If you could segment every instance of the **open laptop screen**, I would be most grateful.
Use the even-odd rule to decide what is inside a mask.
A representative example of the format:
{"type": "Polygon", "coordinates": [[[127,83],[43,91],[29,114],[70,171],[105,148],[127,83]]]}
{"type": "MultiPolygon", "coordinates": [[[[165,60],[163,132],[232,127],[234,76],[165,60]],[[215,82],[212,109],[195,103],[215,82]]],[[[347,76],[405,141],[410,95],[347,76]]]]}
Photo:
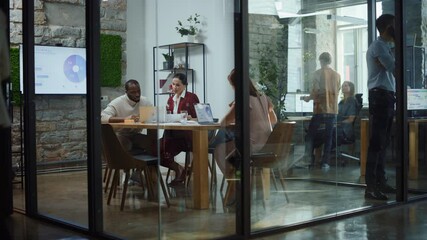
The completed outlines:
{"type": "Polygon", "coordinates": [[[213,115],[212,114],[211,107],[209,103],[198,103],[196,104],[195,105],[195,109],[197,117],[197,120],[199,124],[214,123],[213,115]]]}
{"type": "Polygon", "coordinates": [[[166,122],[166,114],[165,107],[159,107],[159,109],[156,108],[158,107],[152,106],[140,106],[139,109],[140,118],[140,122],[145,123],[149,123],[158,122],[162,123],[166,122]]]}

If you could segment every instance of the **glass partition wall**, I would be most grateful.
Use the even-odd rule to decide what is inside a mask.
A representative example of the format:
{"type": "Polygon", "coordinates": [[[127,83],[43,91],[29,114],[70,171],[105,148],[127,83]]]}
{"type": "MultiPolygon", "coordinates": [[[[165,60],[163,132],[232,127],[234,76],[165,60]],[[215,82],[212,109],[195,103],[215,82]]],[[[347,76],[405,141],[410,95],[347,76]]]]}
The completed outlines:
{"type": "MultiPolygon", "coordinates": [[[[253,79],[274,104],[279,123],[287,123],[293,126],[281,132],[285,139],[284,144],[287,150],[274,168],[263,168],[262,171],[271,185],[258,191],[264,190],[263,205],[256,201],[251,202],[251,231],[257,231],[265,228],[290,225],[336,214],[340,209],[338,199],[343,196],[351,196],[356,190],[363,200],[363,191],[339,184],[338,179],[343,169],[339,156],[340,148],[337,144],[337,133],[336,128],[338,105],[342,94],[340,90],[345,75],[338,68],[340,62],[337,44],[338,12],[336,8],[321,8],[317,1],[308,3],[304,1],[277,1],[273,3],[261,3],[253,1],[249,6],[250,73],[253,79]]],[[[347,166],[347,171],[354,167],[347,166]]],[[[274,133],[278,125],[273,128],[274,133]]]]}
{"type": "MultiPolygon", "coordinates": [[[[79,66],[87,59],[80,50],[85,47],[85,3],[68,4],[52,1],[35,4],[35,13],[42,13],[35,23],[35,82],[34,86],[35,126],[34,131],[38,214],[93,230],[97,234],[105,234],[128,239],[148,238],[153,239],[167,238],[208,239],[226,237],[238,234],[258,234],[272,228],[293,226],[393,202],[397,199],[394,192],[387,193],[388,202],[365,199],[365,175],[371,129],[370,130],[366,55],[371,21],[368,12],[371,2],[357,1],[348,6],[346,1],[248,1],[248,50],[236,43],[241,29],[235,27],[239,1],[183,1],[161,0],[157,1],[101,1],[100,6],[101,37],[100,41],[101,59],[101,109],[106,109],[116,98],[129,96],[133,91],[125,83],[132,78],[137,82],[146,107],[136,109],[137,120],[128,115],[123,123],[101,125],[103,179],[88,186],[88,168],[87,125],[85,87],[79,88],[85,68],[79,66]],[[127,129],[144,136],[144,147],[128,154],[118,142],[121,129],[127,129]],[[102,182],[102,214],[91,215],[95,207],[88,200],[91,187],[100,187],[102,182]],[[68,84],[57,85],[44,83],[58,68],[68,84]],[[233,72],[241,63],[236,53],[243,48],[248,54],[249,67],[233,72]],[[91,217],[102,217],[102,224],[91,225],[91,217]],[[344,119],[349,120],[350,134],[342,129],[344,119]],[[249,96],[242,96],[241,86],[250,87],[249,96]],[[73,15],[73,21],[63,21],[64,14],[73,15]],[[241,201],[242,187],[249,197],[241,201]],[[352,112],[342,115],[343,108],[351,108],[352,112]],[[61,61],[48,59],[52,56],[63,57],[61,61]],[[123,167],[124,161],[139,162],[123,167]],[[249,127],[247,131],[240,130],[246,123],[249,127]],[[176,97],[184,88],[185,96],[176,97]],[[44,53],[43,61],[37,60],[44,53]]],[[[421,14],[414,14],[419,7],[406,8],[412,20],[407,22],[408,47],[405,52],[407,95],[409,157],[405,160],[397,156],[399,128],[395,121],[392,126],[390,142],[385,152],[385,175],[390,186],[398,186],[399,170],[408,161],[409,196],[415,198],[425,193],[424,175],[424,108],[419,100],[424,96],[424,57],[421,14]]],[[[394,14],[394,1],[375,2],[376,17],[386,13],[394,14]]]]}
{"type": "Polygon", "coordinates": [[[38,210],[40,214],[72,223],[79,226],[88,227],[87,143],[86,88],[85,10],[85,1],[74,5],[51,2],[44,2],[42,7],[36,0],[35,4],[35,16],[40,16],[34,20],[34,52],[35,68],[34,85],[35,97],[33,101],[35,105],[35,137],[37,173],[37,190],[38,210]]]}
{"type": "Polygon", "coordinates": [[[425,180],[426,172],[426,124],[427,108],[425,105],[426,87],[426,63],[425,34],[422,29],[424,22],[423,14],[425,6],[421,1],[405,8],[404,12],[408,19],[404,24],[406,43],[406,48],[404,48],[405,66],[405,71],[407,74],[404,81],[406,96],[407,106],[408,146],[409,155],[408,156],[408,176],[409,198],[415,198],[426,193],[427,189],[425,180]]]}
{"type": "MultiPolygon", "coordinates": [[[[348,5],[339,1],[325,3],[325,1],[290,1],[277,1],[273,4],[254,1],[249,6],[250,73],[253,78],[273,101],[279,121],[295,122],[293,132],[283,132],[291,135],[289,154],[276,169],[263,169],[270,173],[272,184],[268,197],[264,197],[264,205],[257,206],[256,202],[252,202],[251,221],[252,230],[256,231],[268,227],[284,226],[331,216],[350,210],[356,210],[367,206],[386,204],[387,201],[373,201],[365,196],[365,176],[370,134],[367,76],[366,54],[368,47],[368,1],[360,1],[348,5]],[[315,104],[306,97],[324,94],[326,88],[316,75],[316,70],[323,69],[322,57],[326,52],[331,57],[329,67],[340,74],[340,87],[338,99],[332,104],[338,108],[332,136],[328,134],[328,122],[319,122],[326,112],[318,109],[322,102],[322,98],[314,98],[315,104]],[[329,156],[325,160],[325,146],[328,142],[328,136],[333,141],[329,156]],[[313,135],[313,126],[316,122],[320,126],[313,135]],[[309,147],[314,144],[314,151],[309,147]]],[[[390,142],[384,153],[386,178],[388,184],[394,188],[396,184],[396,170],[402,160],[396,158],[396,136],[393,123],[390,142]]],[[[384,13],[394,14],[394,1],[376,3],[377,17],[384,13]]],[[[396,199],[395,190],[391,189],[387,194],[389,202],[396,199]]],[[[329,84],[334,78],[328,77],[329,84]]]]}
{"type": "MultiPolygon", "coordinates": [[[[149,136],[151,145],[144,154],[149,153],[157,161],[154,166],[144,168],[141,175],[136,170],[128,180],[123,170],[115,193],[110,191],[112,182],[104,181],[104,231],[109,234],[130,239],[136,239],[141,237],[154,239],[159,238],[208,239],[228,236],[236,234],[236,206],[234,196],[225,197],[231,177],[224,178],[223,167],[226,163],[225,155],[235,148],[224,140],[231,141],[234,134],[234,115],[227,129],[231,138],[214,140],[220,128],[219,122],[234,104],[234,90],[227,79],[235,64],[234,49],[234,1],[206,1],[202,4],[197,1],[182,1],[162,0],[160,1],[126,1],[126,35],[121,46],[126,55],[120,87],[113,90],[115,95],[109,88],[102,88],[102,94],[109,97],[104,103],[103,109],[118,96],[125,94],[124,83],[131,79],[138,80],[141,92],[149,106],[138,109],[139,119],[137,125],[141,135],[149,136]],[[127,184],[127,193],[122,201],[122,194],[127,184]],[[188,117],[183,117],[185,111],[188,117]]],[[[108,156],[105,168],[109,169],[108,156]]],[[[110,3],[103,2],[102,6],[110,3]]]]}

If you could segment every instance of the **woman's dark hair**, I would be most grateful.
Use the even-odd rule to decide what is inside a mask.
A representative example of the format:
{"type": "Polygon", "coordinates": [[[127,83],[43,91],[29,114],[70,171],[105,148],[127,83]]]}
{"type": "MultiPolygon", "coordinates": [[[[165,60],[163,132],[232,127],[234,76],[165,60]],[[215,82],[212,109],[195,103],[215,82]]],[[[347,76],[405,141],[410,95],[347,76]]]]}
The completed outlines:
{"type": "MultiPolygon", "coordinates": [[[[249,92],[251,96],[253,96],[257,97],[261,95],[261,94],[256,88],[251,80],[249,78],[249,92]]],[[[236,71],[234,68],[230,73],[228,77],[229,80],[233,87],[236,88],[236,83],[237,79],[236,75],[236,71]]]]}
{"type": "Polygon", "coordinates": [[[389,14],[384,14],[382,15],[376,19],[376,27],[380,33],[382,33],[386,30],[388,26],[393,24],[394,22],[395,17],[393,15],[389,14]]]}
{"type": "Polygon", "coordinates": [[[354,97],[355,93],[355,86],[353,82],[349,81],[344,81],[343,84],[346,83],[347,83],[350,89],[350,96],[354,97]]]}
{"type": "Polygon", "coordinates": [[[188,84],[187,78],[185,74],[181,73],[176,73],[173,77],[173,78],[177,78],[181,81],[183,85],[187,86],[188,84]]]}

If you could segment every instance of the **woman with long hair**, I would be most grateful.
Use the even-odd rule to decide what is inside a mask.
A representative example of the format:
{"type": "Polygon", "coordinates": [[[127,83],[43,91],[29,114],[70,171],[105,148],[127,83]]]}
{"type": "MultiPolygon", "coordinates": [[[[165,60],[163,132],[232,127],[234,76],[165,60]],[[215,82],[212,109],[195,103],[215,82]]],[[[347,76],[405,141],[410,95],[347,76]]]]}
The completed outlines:
{"type": "MultiPolygon", "coordinates": [[[[185,176],[184,167],[175,161],[175,156],[182,152],[188,152],[192,150],[192,131],[170,130],[166,130],[161,140],[161,144],[160,148],[161,156],[160,164],[165,167],[169,168],[175,172],[175,179],[168,185],[173,186],[179,186],[184,182],[185,176]]],[[[166,110],[171,113],[176,114],[186,112],[189,118],[196,117],[194,106],[199,100],[196,94],[187,91],[187,87],[188,83],[186,74],[181,73],[177,73],[173,76],[172,83],[172,90],[174,94],[170,96],[167,102],[166,110]]]]}
{"type": "MultiPolygon", "coordinates": [[[[250,79],[247,79],[249,86],[250,129],[250,152],[252,153],[261,149],[266,142],[272,130],[273,125],[277,122],[277,117],[274,111],[273,105],[267,96],[258,91],[250,79]]],[[[227,175],[233,172],[235,166],[231,166],[228,161],[225,160],[228,154],[235,149],[233,135],[233,130],[224,130],[232,128],[232,127],[235,122],[235,101],[229,104],[230,108],[226,115],[222,119],[220,122],[222,129],[219,130],[217,135],[209,146],[211,147],[215,147],[215,158],[218,165],[222,172],[227,175]]],[[[227,78],[234,91],[236,88],[237,74],[234,68],[230,73],[227,78]]]]}
{"type": "Polygon", "coordinates": [[[342,85],[342,93],[343,97],[341,101],[340,101],[338,105],[337,128],[337,143],[340,144],[343,142],[349,142],[354,141],[353,124],[358,113],[358,105],[357,101],[355,97],[355,87],[353,83],[349,81],[344,81],[342,85]]]}

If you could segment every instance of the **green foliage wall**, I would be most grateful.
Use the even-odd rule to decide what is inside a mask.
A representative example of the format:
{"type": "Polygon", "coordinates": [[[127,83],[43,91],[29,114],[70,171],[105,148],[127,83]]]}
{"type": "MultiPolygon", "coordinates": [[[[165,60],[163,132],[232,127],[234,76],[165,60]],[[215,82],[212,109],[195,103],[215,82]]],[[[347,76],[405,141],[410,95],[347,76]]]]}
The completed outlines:
{"type": "Polygon", "coordinates": [[[10,51],[10,60],[11,74],[11,78],[10,80],[12,84],[12,99],[16,104],[20,104],[20,76],[19,55],[19,48],[11,48],[10,51]]]}
{"type": "MultiPolygon", "coordinates": [[[[100,66],[101,86],[106,87],[116,87],[121,86],[122,70],[122,40],[121,36],[113,35],[101,34],[100,42],[101,62],[100,66]]],[[[18,104],[20,103],[20,75],[19,52],[19,48],[14,47],[10,49],[11,74],[12,90],[13,97],[12,98],[13,101],[18,104]]]]}
{"type": "Polygon", "coordinates": [[[121,86],[122,70],[122,40],[121,36],[117,35],[113,35],[101,34],[100,40],[101,44],[100,50],[101,52],[101,67],[100,65],[101,86],[106,87],[116,87],[121,86]]]}

